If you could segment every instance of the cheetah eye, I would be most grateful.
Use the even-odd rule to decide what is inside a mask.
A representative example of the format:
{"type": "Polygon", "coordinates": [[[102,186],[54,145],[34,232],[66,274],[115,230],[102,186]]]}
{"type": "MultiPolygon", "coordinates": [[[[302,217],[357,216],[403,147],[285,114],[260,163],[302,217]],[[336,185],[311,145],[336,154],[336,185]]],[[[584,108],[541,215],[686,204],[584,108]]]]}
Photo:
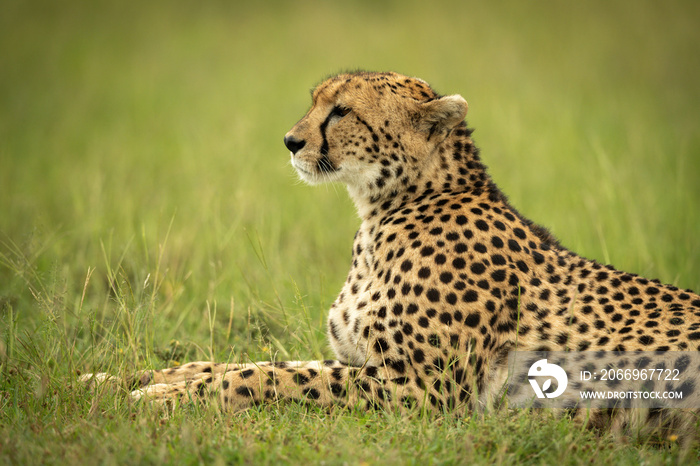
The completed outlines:
{"type": "Polygon", "coordinates": [[[329,117],[337,117],[341,118],[347,115],[347,114],[352,110],[348,108],[343,106],[336,106],[338,105],[334,106],[329,115],[329,117]]]}

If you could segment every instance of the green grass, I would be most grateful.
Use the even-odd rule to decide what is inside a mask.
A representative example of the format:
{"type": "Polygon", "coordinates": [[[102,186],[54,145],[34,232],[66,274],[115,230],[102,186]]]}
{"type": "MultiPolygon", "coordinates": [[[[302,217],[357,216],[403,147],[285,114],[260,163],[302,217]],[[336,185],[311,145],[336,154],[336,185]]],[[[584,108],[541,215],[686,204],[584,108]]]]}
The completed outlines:
{"type": "Polygon", "coordinates": [[[129,405],[121,396],[91,393],[76,384],[77,373],[104,369],[117,373],[189,360],[308,359],[332,355],[324,342],[324,314],[344,280],[357,218],[342,186],[307,187],[296,182],[281,138],[309,106],[308,89],[328,74],[346,69],[394,70],[424,78],[444,93],[461,93],[470,103],[468,119],[492,175],[523,214],[551,228],[563,243],[582,255],[679,286],[700,289],[700,111],[700,43],[698,2],[481,2],[258,2],[49,2],[9,0],[0,4],[0,463],[303,463],[498,463],[575,464],[592,462],[665,463],[678,460],[678,446],[600,437],[546,413],[494,413],[467,419],[414,417],[406,420],[390,414],[322,410],[293,405],[223,415],[204,408],[185,408],[166,419],[159,410],[129,405]]]}

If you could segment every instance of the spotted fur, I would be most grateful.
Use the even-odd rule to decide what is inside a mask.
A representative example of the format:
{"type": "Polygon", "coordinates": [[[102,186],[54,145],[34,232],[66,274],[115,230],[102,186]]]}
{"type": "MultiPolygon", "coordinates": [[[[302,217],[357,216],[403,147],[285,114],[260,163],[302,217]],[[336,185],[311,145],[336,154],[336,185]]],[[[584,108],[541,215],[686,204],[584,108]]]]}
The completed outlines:
{"type": "MultiPolygon", "coordinates": [[[[459,95],[439,96],[425,81],[392,73],[359,72],[331,77],[314,89],[311,110],[284,136],[293,165],[302,179],[310,183],[344,182],[362,220],[354,240],[350,272],[328,316],[328,338],[336,360],[235,365],[196,363],[135,376],[133,396],[160,399],[217,397],[224,408],[239,409],[251,404],[284,399],[306,400],[314,403],[384,407],[420,406],[430,410],[478,408],[488,403],[502,387],[504,362],[516,343],[520,350],[696,351],[700,349],[700,296],[689,290],[683,290],[585,259],[562,246],[548,231],[520,215],[488,175],[465,121],[467,102],[459,95]]],[[[591,417],[591,424],[610,424],[610,412],[591,417]]]]}

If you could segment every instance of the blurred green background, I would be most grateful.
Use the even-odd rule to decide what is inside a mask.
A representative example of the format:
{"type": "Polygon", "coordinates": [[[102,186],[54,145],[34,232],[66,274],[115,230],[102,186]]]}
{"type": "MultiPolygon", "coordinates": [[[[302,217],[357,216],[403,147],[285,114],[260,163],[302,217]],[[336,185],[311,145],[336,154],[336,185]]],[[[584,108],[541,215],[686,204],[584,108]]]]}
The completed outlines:
{"type": "Polygon", "coordinates": [[[6,357],[16,338],[53,355],[55,344],[42,347],[48,323],[60,328],[62,343],[80,355],[73,363],[83,370],[109,359],[110,351],[129,347],[137,362],[159,367],[169,362],[148,356],[180,340],[185,356],[201,358],[246,352],[263,358],[268,351],[280,358],[330,356],[324,342],[324,314],[344,280],[357,219],[342,186],[307,187],[297,182],[281,138],[310,106],[309,90],[329,74],[348,69],[393,70],[425,79],[441,93],[461,93],[470,104],[468,119],[492,175],[522,214],[551,228],[564,244],[585,256],[683,287],[700,288],[700,3],[692,1],[496,1],[348,1],[245,2],[229,1],[5,1],[0,5],[0,318],[6,357]],[[87,350],[103,343],[107,350],[96,356],[87,350]]]}

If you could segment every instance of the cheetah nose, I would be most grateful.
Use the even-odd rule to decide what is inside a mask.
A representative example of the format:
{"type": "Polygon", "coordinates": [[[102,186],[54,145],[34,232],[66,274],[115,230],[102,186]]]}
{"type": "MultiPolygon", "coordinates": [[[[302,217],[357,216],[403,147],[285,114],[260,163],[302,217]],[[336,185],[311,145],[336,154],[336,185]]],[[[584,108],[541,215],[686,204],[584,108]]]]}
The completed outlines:
{"type": "Polygon", "coordinates": [[[285,136],[284,141],[285,146],[294,154],[295,154],[304,147],[306,143],[305,140],[297,140],[294,136],[285,136]]]}

